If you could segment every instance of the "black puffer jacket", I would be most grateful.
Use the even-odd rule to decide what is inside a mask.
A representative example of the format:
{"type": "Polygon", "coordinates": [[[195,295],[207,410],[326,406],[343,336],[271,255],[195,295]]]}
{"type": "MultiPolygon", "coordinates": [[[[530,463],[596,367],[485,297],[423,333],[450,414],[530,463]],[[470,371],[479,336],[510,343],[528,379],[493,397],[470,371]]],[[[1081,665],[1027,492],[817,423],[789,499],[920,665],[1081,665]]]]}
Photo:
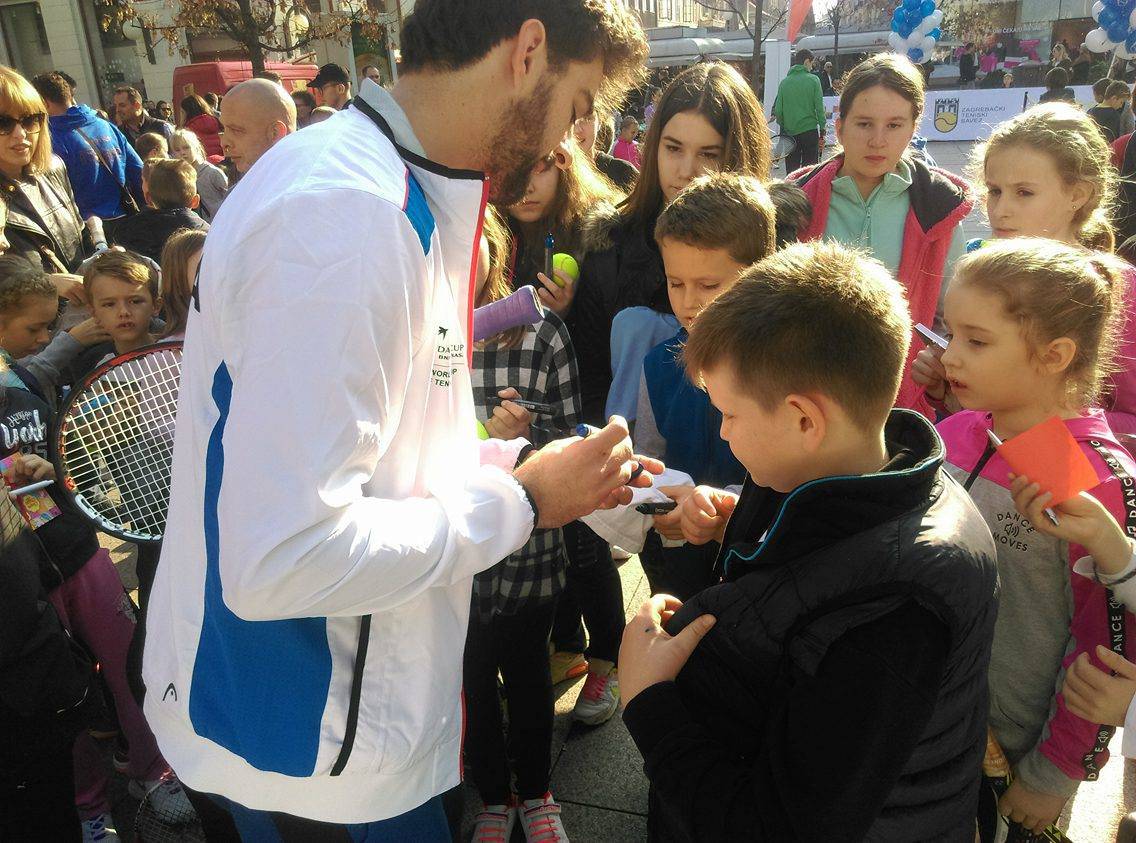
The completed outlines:
{"type": "Polygon", "coordinates": [[[0,788],[10,788],[22,782],[28,770],[41,767],[48,745],[69,744],[98,706],[98,696],[92,688],[93,660],[67,633],[47,598],[39,574],[34,537],[21,527],[19,514],[9,502],[0,499],[0,581],[4,586],[3,610],[0,614],[0,746],[0,788]]]}
{"type": "Polygon", "coordinates": [[[8,204],[8,218],[4,231],[13,251],[38,254],[45,272],[53,273],[76,270],[88,252],[85,233],[65,167],[59,157],[53,157],[51,170],[15,182],[0,176],[0,187],[8,204]]]}
{"type": "Polygon", "coordinates": [[[704,612],[718,619],[673,683],[654,685],[628,704],[624,717],[644,756],[651,781],[651,838],[659,840],[796,840],[972,841],[986,731],[987,671],[997,609],[996,550],[988,528],[964,490],[942,471],[944,446],[930,423],[913,412],[896,410],[885,429],[891,461],[879,474],[813,480],[785,496],[747,482],[728,528],[718,565],[725,581],[689,599],[667,627],[673,635],[704,612]]]}
{"type": "Polygon", "coordinates": [[[606,421],[604,410],[612,380],[611,345],[612,323],[617,313],[628,307],[648,306],[662,313],[672,313],[667,292],[666,277],[661,255],[654,239],[655,217],[642,224],[628,223],[616,214],[589,217],[583,239],[589,255],[582,265],[578,291],[567,322],[576,346],[584,420],[591,424],[603,425],[606,421]]]}

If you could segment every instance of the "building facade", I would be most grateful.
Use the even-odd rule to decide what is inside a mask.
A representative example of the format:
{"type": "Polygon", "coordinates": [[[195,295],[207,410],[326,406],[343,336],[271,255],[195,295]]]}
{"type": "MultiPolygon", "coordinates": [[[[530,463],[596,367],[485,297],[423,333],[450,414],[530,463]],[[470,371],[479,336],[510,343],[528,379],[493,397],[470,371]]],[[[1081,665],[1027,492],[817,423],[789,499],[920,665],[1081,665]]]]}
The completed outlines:
{"type": "MultiPolygon", "coordinates": [[[[131,84],[153,101],[180,99],[173,90],[174,69],[188,63],[218,60],[247,60],[236,43],[225,36],[207,32],[184,33],[178,43],[173,45],[142,32],[137,26],[128,25],[119,30],[105,27],[97,0],[0,0],[0,64],[11,66],[29,78],[44,71],[63,70],[78,82],[77,99],[109,109],[115,87],[131,84]]],[[[398,10],[404,15],[413,7],[413,0],[386,0],[389,6],[388,43],[376,44],[363,39],[358,33],[345,33],[344,43],[332,40],[315,42],[304,55],[272,54],[267,61],[302,61],[318,64],[337,62],[357,74],[365,64],[376,64],[388,78],[393,75],[393,62],[397,56],[398,10]]],[[[329,9],[328,3],[340,0],[304,0],[279,21],[282,28],[295,27],[295,14],[315,17],[329,9]]],[[[158,15],[168,13],[163,0],[148,0],[136,3],[138,10],[158,15]]]]}

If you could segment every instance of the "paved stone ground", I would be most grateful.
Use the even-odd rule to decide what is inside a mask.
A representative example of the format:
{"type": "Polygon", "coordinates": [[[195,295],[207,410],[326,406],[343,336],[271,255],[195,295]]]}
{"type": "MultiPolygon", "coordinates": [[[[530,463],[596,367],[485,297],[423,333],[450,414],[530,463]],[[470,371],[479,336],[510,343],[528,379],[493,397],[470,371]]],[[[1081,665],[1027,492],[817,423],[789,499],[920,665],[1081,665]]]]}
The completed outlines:
{"type": "MultiPolygon", "coordinates": [[[[646,834],[647,787],[638,753],[618,716],[600,727],[591,728],[572,723],[571,712],[583,680],[558,686],[553,751],[552,791],[563,805],[565,826],[574,841],[620,843],[645,840],[646,834]]],[[[1126,812],[1136,810],[1136,763],[1119,760],[1120,732],[1112,744],[1115,760],[1106,766],[1098,782],[1084,785],[1066,813],[1063,823],[1074,843],[1112,843],[1118,821],[1126,812]]],[[[646,580],[636,558],[620,567],[626,607],[629,615],[647,596],[646,580]]],[[[968,143],[932,143],[929,150],[942,167],[961,174],[972,145],[968,143]]],[[[132,840],[129,830],[136,805],[126,794],[122,781],[115,782],[116,814],[123,839],[132,840]]],[[[133,588],[133,560],[130,547],[108,540],[125,582],[133,588]]],[[[462,838],[468,841],[473,815],[479,806],[475,792],[467,786],[462,838]]],[[[980,211],[975,211],[963,224],[968,237],[979,237],[988,233],[980,211]]],[[[514,841],[523,839],[518,829],[514,841]]]]}

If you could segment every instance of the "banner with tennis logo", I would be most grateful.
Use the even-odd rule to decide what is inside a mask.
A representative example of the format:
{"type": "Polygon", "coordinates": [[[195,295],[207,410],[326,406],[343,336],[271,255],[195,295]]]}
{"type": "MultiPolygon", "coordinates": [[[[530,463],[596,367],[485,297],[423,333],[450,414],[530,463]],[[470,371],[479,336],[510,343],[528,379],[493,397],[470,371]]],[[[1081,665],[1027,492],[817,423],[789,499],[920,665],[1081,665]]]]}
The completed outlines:
{"type": "MultiPolygon", "coordinates": [[[[950,90],[931,90],[927,92],[924,113],[918,134],[932,141],[973,141],[986,139],[996,125],[1019,114],[1030,105],[1036,104],[1044,88],[1007,88],[1003,89],[950,90]]],[[[828,143],[836,143],[834,121],[839,115],[839,97],[825,97],[824,104],[828,120],[828,143]]],[[[1087,108],[1092,104],[1091,87],[1078,86],[1073,89],[1082,107],[1087,108]]]]}

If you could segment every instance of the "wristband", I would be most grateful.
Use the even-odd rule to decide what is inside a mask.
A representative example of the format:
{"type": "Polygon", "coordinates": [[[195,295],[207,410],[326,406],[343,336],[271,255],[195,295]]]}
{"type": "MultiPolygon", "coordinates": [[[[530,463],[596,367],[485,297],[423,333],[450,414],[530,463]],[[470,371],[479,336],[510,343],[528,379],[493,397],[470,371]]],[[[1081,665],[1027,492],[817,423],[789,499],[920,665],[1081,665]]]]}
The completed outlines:
{"type": "Polygon", "coordinates": [[[538,449],[531,443],[526,443],[519,452],[514,467],[514,469],[518,467],[533,453],[538,449]]]}
{"type": "Polygon", "coordinates": [[[1109,589],[1122,584],[1126,583],[1136,577],[1136,567],[1122,577],[1108,582],[1102,581],[1100,573],[1094,558],[1093,563],[1093,576],[1097,583],[1109,589]]]}
{"type": "Polygon", "coordinates": [[[521,487],[532,510],[533,514],[533,530],[536,530],[540,520],[538,507],[532,492],[521,482],[521,487]]]}

